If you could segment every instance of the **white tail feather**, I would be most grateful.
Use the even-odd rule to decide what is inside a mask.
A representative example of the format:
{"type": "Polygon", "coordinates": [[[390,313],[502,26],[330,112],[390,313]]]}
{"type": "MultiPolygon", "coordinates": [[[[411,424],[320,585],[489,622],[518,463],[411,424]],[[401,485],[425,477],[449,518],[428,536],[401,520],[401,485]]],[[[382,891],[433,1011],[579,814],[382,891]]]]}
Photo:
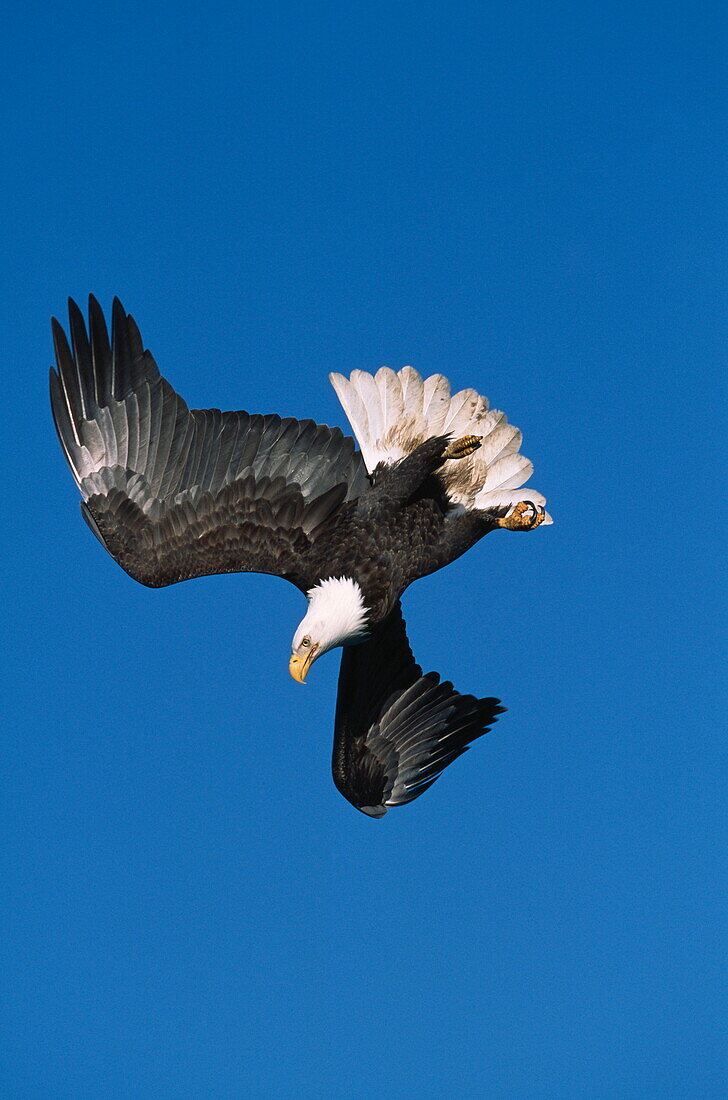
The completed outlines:
{"type": "Polygon", "coordinates": [[[449,381],[443,375],[433,375],[425,380],[410,366],[396,372],[384,366],[374,375],[355,369],[348,380],[342,374],[331,374],[330,379],[358,441],[367,469],[371,473],[378,464],[393,464],[433,435],[448,435],[453,439],[475,434],[481,441],[481,447],[465,459],[445,461],[442,474],[452,506],[473,509],[509,508],[525,498],[542,507],[546,500],[536,491],[517,492],[533,473],[532,463],[519,453],[522,437],[518,429],[509,424],[504,413],[489,409],[488,400],[473,389],[465,389],[451,396],[449,381]]]}

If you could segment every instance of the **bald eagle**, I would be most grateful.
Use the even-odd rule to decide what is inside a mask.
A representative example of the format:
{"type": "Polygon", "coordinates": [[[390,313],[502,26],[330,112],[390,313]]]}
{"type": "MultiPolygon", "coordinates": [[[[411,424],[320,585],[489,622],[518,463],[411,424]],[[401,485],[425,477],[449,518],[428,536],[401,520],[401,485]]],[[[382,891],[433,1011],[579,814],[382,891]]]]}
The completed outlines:
{"type": "Polygon", "coordinates": [[[424,674],[412,656],[400,607],[401,594],[414,581],[447,565],[495,528],[526,532],[550,521],[542,494],[520,488],[532,474],[532,464],[520,454],[521,433],[472,388],[454,394],[441,374],[423,380],[411,367],[329,376],[359,444],[336,428],[279,416],[191,409],[161,375],[130,314],[114,299],[111,341],[100,305],[91,296],[88,332],[78,305],[69,300],[70,345],[59,322],[52,321],[57,369],[50,372],[51,403],[58,437],[82,497],[82,515],[99,541],[129,575],[146,586],[160,587],[203,575],[252,571],[282,576],[307,595],[307,610],[294,635],[288,670],[302,684],[314,662],[332,648],[343,646],[336,710],[332,769],[336,787],[358,809],[374,818],[417,797],[503,712],[498,699],[462,695],[435,673],[424,674]]]}

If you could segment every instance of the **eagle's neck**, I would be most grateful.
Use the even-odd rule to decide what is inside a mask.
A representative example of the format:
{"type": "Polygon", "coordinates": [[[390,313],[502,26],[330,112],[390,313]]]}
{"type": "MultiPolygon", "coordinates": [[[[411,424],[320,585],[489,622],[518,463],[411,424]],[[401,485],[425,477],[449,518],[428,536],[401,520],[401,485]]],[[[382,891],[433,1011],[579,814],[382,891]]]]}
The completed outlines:
{"type": "Polygon", "coordinates": [[[368,633],[368,610],[365,604],[361,588],[357,581],[350,577],[326,578],[307,592],[309,607],[306,615],[299,628],[302,638],[308,631],[317,637],[322,651],[360,640],[368,633]]]}

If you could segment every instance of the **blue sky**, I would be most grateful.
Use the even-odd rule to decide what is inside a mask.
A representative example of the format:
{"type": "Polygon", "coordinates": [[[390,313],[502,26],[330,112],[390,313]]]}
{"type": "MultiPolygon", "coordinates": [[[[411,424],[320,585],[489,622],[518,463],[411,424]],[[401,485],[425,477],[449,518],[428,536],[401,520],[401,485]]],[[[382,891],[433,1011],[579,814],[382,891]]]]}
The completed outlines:
{"type": "Polygon", "coordinates": [[[0,931],[4,1094],[14,1098],[145,1097],[705,1097],[726,1095],[720,1024],[721,765],[718,533],[722,524],[719,413],[725,382],[725,141],[720,6],[677,4],[87,4],[26,3],[5,19],[2,87],[4,312],[4,604],[3,904],[0,931]],[[508,715],[417,802],[376,822],[357,814],[332,787],[329,763],[338,656],[322,659],[304,691],[286,673],[290,639],[303,610],[301,594],[273,578],[227,575],[151,592],[133,583],[102,551],[83,524],[48,413],[49,317],[92,290],[106,306],[119,293],[166,374],[191,405],[271,411],[345,424],[326,373],[408,364],[486,393],[520,427],[556,524],[527,537],[495,533],[452,567],[410,589],[404,604],[416,657],[466,691],[502,697],[508,715]]]}

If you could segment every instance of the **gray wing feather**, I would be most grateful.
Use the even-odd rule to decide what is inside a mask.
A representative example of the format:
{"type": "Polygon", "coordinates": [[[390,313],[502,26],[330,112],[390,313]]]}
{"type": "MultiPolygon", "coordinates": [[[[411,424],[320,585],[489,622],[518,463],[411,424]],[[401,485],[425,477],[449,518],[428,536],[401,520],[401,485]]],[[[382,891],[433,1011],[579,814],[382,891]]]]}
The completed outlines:
{"type": "Polygon", "coordinates": [[[116,298],[113,305],[111,341],[99,303],[90,297],[88,333],[79,306],[69,301],[70,345],[60,324],[52,320],[57,369],[50,372],[51,402],[59,440],[84,499],[84,515],[109,551],[130,574],[148,585],[166,584],[206,573],[250,570],[276,573],[305,586],[305,560],[313,535],[346,502],[357,498],[368,484],[365,467],[353,440],[338,429],[279,416],[191,409],[160,374],[152,355],[144,349],[137,325],[116,298]]]}

